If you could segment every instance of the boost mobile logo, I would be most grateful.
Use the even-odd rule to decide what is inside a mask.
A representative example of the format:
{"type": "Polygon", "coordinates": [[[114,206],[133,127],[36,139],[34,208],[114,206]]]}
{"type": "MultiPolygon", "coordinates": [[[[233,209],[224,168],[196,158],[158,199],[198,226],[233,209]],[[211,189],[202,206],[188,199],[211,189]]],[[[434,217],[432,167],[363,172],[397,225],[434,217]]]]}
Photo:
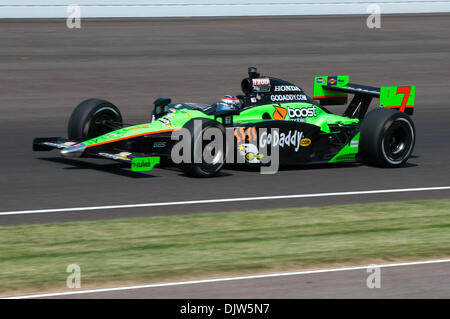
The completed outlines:
{"type": "Polygon", "coordinates": [[[290,120],[294,120],[295,121],[298,119],[300,119],[308,117],[316,117],[316,107],[315,106],[308,108],[294,109],[288,108],[289,116],[290,120]]]}

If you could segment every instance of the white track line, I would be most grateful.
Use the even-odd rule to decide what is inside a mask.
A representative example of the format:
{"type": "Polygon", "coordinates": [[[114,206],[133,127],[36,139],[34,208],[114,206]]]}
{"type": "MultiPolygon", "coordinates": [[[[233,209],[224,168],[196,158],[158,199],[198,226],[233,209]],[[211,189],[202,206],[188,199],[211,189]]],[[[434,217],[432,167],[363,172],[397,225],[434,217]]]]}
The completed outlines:
{"type": "Polygon", "coordinates": [[[440,260],[435,260],[399,263],[387,264],[381,264],[379,265],[373,264],[365,266],[347,267],[343,268],[336,268],[316,270],[291,272],[277,273],[257,275],[222,278],[177,282],[131,286],[109,288],[85,290],[40,294],[19,296],[4,298],[5,299],[23,299],[34,298],[53,297],[69,295],[83,294],[107,292],[138,289],[149,288],[155,288],[173,286],[199,284],[220,282],[257,279],[261,279],[275,277],[279,277],[300,275],[324,273],[368,269],[372,269],[376,267],[382,268],[395,267],[419,265],[429,264],[444,263],[450,262],[450,259],[444,259],[440,260]]]}
{"type": "Polygon", "coordinates": [[[48,209],[32,210],[12,211],[0,212],[0,216],[12,215],[33,214],[53,213],[62,212],[88,211],[99,210],[133,208],[151,207],[164,206],[185,205],[219,203],[231,202],[252,201],[265,200],[290,199],[324,197],[340,196],[361,195],[376,194],[393,193],[414,192],[427,191],[450,190],[450,186],[444,186],[440,187],[433,187],[411,188],[395,189],[375,190],[361,191],[339,192],[308,194],[284,195],[253,197],[232,198],[182,201],[133,204],[101,206],[66,208],[48,209]]]}

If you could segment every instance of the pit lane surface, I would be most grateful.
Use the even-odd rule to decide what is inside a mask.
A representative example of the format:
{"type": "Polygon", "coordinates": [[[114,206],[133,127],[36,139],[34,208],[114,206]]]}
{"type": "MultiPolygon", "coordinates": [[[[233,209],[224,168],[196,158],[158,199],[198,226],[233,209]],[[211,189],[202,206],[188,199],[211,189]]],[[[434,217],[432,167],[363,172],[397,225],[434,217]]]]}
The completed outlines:
{"type": "MultiPolygon", "coordinates": [[[[68,30],[64,20],[30,20],[0,21],[0,147],[2,151],[0,182],[0,212],[8,211],[211,199],[421,187],[450,186],[450,127],[450,85],[448,80],[450,73],[450,15],[411,15],[407,16],[382,16],[382,29],[368,29],[363,16],[191,19],[83,20],[81,30],[68,30]],[[33,137],[66,136],[66,123],[73,108],[82,100],[93,97],[104,98],[118,105],[126,122],[139,123],[149,121],[153,100],[160,96],[171,97],[172,101],[214,103],[224,94],[239,94],[241,80],[250,65],[258,67],[261,73],[282,78],[298,84],[311,96],[314,75],[350,74],[352,82],[376,86],[416,84],[416,109],[413,117],[418,137],[414,153],[407,166],[399,169],[382,169],[360,165],[322,165],[284,169],[275,175],[260,175],[258,171],[226,169],[218,178],[200,180],[186,177],[178,169],[156,169],[149,173],[132,173],[122,165],[105,160],[76,160],[60,158],[57,152],[32,153],[31,146],[33,137]]],[[[221,203],[213,204],[6,216],[0,216],[0,225],[5,225],[142,216],[167,215],[200,212],[400,200],[448,198],[450,191],[438,191],[221,203]]],[[[333,110],[342,111],[342,107],[329,107],[333,110]]]]}

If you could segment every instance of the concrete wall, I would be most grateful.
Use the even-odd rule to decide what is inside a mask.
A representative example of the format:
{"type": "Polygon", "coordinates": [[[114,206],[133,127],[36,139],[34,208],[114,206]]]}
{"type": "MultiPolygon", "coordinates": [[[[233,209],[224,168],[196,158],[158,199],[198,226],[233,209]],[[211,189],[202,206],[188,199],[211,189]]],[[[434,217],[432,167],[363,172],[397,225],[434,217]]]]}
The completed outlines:
{"type": "Polygon", "coordinates": [[[357,0],[218,0],[91,0],[0,0],[0,18],[64,18],[68,17],[67,8],[68,4],[78,4],[81,8],[82,17],[172,17],[201,16],[253,16],[276,15],[313,15],[336,14],[367,14],[367,6],[372,3],[376,3],[380,5],[382,13],[423,13],[450,12],[450,0],[445,1],[423,0],[385,0],[373,1],[369,0],[363,1],[357,0]]]}

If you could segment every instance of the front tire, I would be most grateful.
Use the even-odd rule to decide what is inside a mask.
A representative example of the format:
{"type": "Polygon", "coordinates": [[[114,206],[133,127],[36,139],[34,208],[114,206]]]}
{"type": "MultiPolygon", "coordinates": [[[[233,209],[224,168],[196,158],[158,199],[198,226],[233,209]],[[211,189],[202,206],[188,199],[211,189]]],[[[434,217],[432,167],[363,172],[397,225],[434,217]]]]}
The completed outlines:
{"type": "Polygon", "coordinates": [[[68,125],[68,136],[70,140],[79,141],[85,141],[120,128],[122,123],[122,117],[118,108],[110,102],[99,99],[89,99],[79,104],[72,113],[68,125]]]}
{"type": "Polygon", "coordinates": [[[380,108],[369,112],[362,122],[360,131],[361,133],[359,146],[362,158],[373,165],[381,167],[398,167],[404,165],[411,155],[415,144],[416,133],[414,125],[410,117],[406,114],[397,110],[385,109],[380,108]]]}
{"type": "Polygon", "coordinates": [[[225,159],[225,152],[226,148],[225,139],[225,129],[221,124],[216,121],[202,118],[198,118],[192,120],[185,124],[184,128],[189,130],[191,138],[190,144],[191,148],[191,156],[189,162],[183,162],[179,165],[185,174],[192,177],[212,177],[217,175],[223,167],[225,159]],[[212,128],[216,128],[220,131],[220,135],[218,138],[222,138],[222,149],[212,149],[208,151],[215,150],[210,154],[214,153],[211,161],[206,161],[203,157],[204,152],[210,143],[202,139],[202,136],[207,130],[212,128]],[[196,150],[202,152],[201,157],[201,163],[195,163],[195,158],[194,153],[196,150]],[[198,121],[199,125],[194,125],[195,121],[198,121]]]}

